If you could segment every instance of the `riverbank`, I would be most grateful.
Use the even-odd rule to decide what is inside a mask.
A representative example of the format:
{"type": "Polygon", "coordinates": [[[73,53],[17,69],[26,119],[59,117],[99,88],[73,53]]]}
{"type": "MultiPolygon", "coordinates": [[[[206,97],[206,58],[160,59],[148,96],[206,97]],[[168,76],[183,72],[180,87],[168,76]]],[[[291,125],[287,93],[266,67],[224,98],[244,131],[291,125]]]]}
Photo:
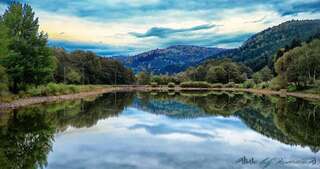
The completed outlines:
{"type": "Polygon", "coordinates": [[[244,92],[263,95],[272,95],[282,97],[286,97],[290,96],[300,98],[307,99],[320,100],[320,94],[313,94],[297,92],[287,92],[283,90],[281,91],[275,91],[267,89],[254,89],[232,88],[182,88],[180,87],[170,88],[166,86],[153,87],[149,86],[131,85],[125,85],[123,86],[109,86],[103,87],[105,88],[100,87],[91,91],[72,94],[61,95],[57,96],[45,96],[35,97],[23,98],[15,100],[11,102],[5,103],[0,103],[0,110],[12,109],[16,109],[22,107],[30,105],[45,103],[61,101],[79,99],[85,98],[87,97],[100,95],[106,93],[113,92],[136,91],[148,92],[153,91],[163,91],[161,92],[170,91],[174,91],[178,92],[183,91],[217,91],[240,92],[244,92]]]}

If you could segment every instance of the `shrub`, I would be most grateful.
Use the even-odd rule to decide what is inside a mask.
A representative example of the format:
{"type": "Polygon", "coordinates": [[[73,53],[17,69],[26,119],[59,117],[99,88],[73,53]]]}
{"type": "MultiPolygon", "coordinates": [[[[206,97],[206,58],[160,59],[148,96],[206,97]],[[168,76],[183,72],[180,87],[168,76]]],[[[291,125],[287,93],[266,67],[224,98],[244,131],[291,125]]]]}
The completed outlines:
{"type": "Polygon", "coordinates": [[[242,85],[242,88],[253,88],[255,85],[254,81],[251,79],[246,80],[242,85]]]}
{"type": "Polygon", "coordinates": [[[158,83],[156,82],[152,82],[150,83],[151,87],[157,87],[158,85],[158,83]]]}
{"type": "Polygon", "coordinates": [[[265,89],[270,88],[270,83],[268,82],[262,82],[258,84],[256,84],[254,88],[261,89],[265,89]]]}
{"type": "Polygon", "coordinates": [[[272,80],[270,86],[270,88],[274,90],[278,90],[282,89],[287,88],[287,81],[282,78],[279,76],[278,76],[273,79],[272,80]]]}
{"type": "Polygon", "coordinates": [[[74,85],[69,85],[69,88],[72,93],[76,93],[80,92],[80,91],[79,87],[78,87],[74,85]]]}
{"type": "Polygon", "coordinates": [[[175,83],[171,82],[169,83],[168,84],[169,89],[170,88],[174,88],[175,87],[175,83]]]}
{"type": "Polygon", "coordinates": [[[214,83],[216,84],[211,84],[211,87],[214,88],[223,88],[225,86],[221,83],[214,83]]]}
{"type": "Polygon", "coordinates": [[[237,85],[233,82],[229,82],[229,83],[225,85],[225,87],[230,88],[235,88],[236,86],[237,85]]]}
{"type": "Polygon", "coordinates": [[[26,91],[20,93],[21,95],[36,96],[48,96],[55,95],[68,94],[77,93],[81,91],[86,92],[86,91],[90,91],[95,87],[91,86],[80,86],[72,85],[60,84],[50,83],[46,85],[41,85],[36,87],[34,86],[28,86],[26,91]]]}
{"type": "Polygon", "coordinates": [[[208,83],[203,81],[191,81],[189,82],[184,82],[180,84],[180,87],[185,88],[209,88],[212,86],[208,83]]]}
{"type": "Polygon", "coordinates": [[[288,86],[287,92],[288,90],[288,92],[292,92],[297,91],[297,86],[291,84],[289,85],[288,86]]]}

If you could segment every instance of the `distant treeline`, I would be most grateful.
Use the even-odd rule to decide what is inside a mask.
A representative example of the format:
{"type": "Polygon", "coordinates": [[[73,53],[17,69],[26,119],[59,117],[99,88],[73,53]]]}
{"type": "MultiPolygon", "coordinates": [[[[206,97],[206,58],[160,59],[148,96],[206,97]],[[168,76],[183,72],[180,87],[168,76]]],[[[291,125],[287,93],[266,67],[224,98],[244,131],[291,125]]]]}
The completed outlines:
{"type": "Polygon", "coordinates": [[[53,49],[47,46],[48,37],[46,33],[39,31],[39,23],[31,6],[17,2],[13,2],[0,18],[0,94],[10,90],[15,93],[28,88],[45,84],[50,82],[80,84],[129,84],[134,82],[134,76],[131,70],[127,69],[117,61],[110,59],[100,57],[90,52],[78,51],[68,53],[61,49],[53,49]]]}
{"type": "MultiPolygon", "coordinates": [[[[154,83],[163,85],[172,82],[177,84],[185,82],[205,82],[213,84],[224,84],[224,86],[233,87],[256,88],[268,88],[277,90],[282,89],[287,89],[290,91],[313,88],[315,92],[320,92],[320,41],[319,36],[313,36],[313,37],[304,42],[294,40],[291,45],[288,45],[284,48],[279,48],[277,53],[272,56],[271,64],[265,66],[261,69],[255,72],[244,64],[240,63],[228,58],[214,59],[208,61],[198,66],[189,68],[185,71],[172,76],[164,75],[155,75],[145,72],[139,73],[137,77],[137,83],[144,84],[154,83]]],[[[195,87],[201,83],[194,83],[195,87]]]]}
{"type": "Polygon", "coordinates": [[[134,76],[133,72],[129,69],[125,68],[121,63],[115,60],[108,58],[100,57],[95,54],[91,52],[80,51],[76,51],[69,53],[64,50],[65,49],[57,48],[53,49],[58,65],[54,75],[55,80],[60,83],[81,84],[130,84],[134,82],[134,76]]]}

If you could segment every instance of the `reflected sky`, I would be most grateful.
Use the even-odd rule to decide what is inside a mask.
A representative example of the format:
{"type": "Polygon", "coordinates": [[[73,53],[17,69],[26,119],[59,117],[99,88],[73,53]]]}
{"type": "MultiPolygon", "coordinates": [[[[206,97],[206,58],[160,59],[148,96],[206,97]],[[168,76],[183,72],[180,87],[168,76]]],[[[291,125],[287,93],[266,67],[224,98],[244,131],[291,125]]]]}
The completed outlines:
{"type": "MultiPolygon", "coordinates": [[[[272,157],[281,158],[285,160],[308,160],[314,158],[319,154],[312,153],[308,148],[287,145],[275,140],[270,139],[248,128],[241,120],[234,116],[226,118],[221,116],[213,116],[188,119],[177,119],[162,115],[152,114],[138,108],[129,106],[117,117],[113,117],[103,120],[98,121],[97,125],[87,128],[77,128],[69,127],[66,131],[55,134],[55,141],[53,145],[53,151],[49,153],[47,169],[59,169],[63,168],[74,169],[103,169],[107,168],[118,169],[205,169],[213,168],[222,169],[248,169],[263,168],[263,165],[244,165],[235,162],[245,156],[249,158],[254,157],[257,161],[272,157]]],[[[306,164],[300,165],[296,164],[278,165],[274,164],[265,168],[291,169],[310,168],[319,168],[320,165],[314,165],[306,164]]]]}

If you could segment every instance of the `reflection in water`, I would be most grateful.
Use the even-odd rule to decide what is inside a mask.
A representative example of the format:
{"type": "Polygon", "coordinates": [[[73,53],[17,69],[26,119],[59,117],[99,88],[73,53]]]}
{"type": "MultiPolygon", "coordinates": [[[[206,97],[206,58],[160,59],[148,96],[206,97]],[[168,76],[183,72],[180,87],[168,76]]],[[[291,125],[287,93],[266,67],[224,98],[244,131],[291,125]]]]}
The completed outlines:
{"type": "MultiPolygon", "coordinates": [[[[216,151],[207,152],[207,148],[225,147],[225,151],[231,153],[236,158],[242,155],[239,151],[247,152],[250,147],[246,147],[246,151],[239,146],[231,148],[232,143],[251,146],[255,144],[265,147],[275,139],[285,145],[307,147],[315,154],[320,150],[320,105],[315,102],[292,98],[282,98],[267,96],[260,96],[241,93],[228,93],[220,92],[200,93],[189,92],[185,93],[136,93],[110,93],[97,98],[65,102],[31,107],[13,111],[0,116],[0,164],[3,169],[28,169],[40,167],[57,168],[72,168],[70,164],[66,164],[68,158],[62,159],[57,155],[60,151],[64,155],[75,151],[75,148],[66,152],[64,144],[68,143],[68,147],[74,147],[83,142],[84,145],[79,145],[82,151],[94,152],[96,157],[100,152],[102,156],[109,154],[108,158],[113,159],[112,163],[96,159],[95,163],[83,161],[89,167],[103,161],[104,167],[111,168],[135,168],[133,161],[139,161],[131,156],[130,165],[121,163],[119,157],[131,153],[143,154],[145,158],[154,156],[159,161],[167,164],[176,163],[171,165],[181,168],[197,168],[210,167],[216,151]],[[185,143],[179,145],[189,147],[184,154],[180,152],[174,152],[175,148],[166,149],[162,146],[174,144],[170,142],[158,142],[154,140],[159,139],[180,140],[185,143]],[[150,141],[150,149],[156,151],[151,145],[162,148],[167,151],[147,152],[139,149],[139,139],[150,141]],[[207,157],[201,156],[201,164],[188,158],[188,154],[207,153],[207,157]],[[191,146],[185,142],[197,142],[205,140],[205,142],[196,146],[191,146]],[[119,142],[118,150],[108,146],[113,143],[119,142]],[[52,151],[51,160],[47,163],[47,156],[52,151]],[[171,157],[172,154],[183,155],[185,159],[179,156],[171,157]],[[148,132],[151,136],[146,137],[143,132],[148,132]],[[257,135],[252,132],[263,134],[263,137],[257,135]],[[75,131],[80,135],[69,134],[75,131]],[[67,141],[76,139],[75,143],[67,141]],[[102,152],[106,148],[108,153],[102,152]],[[111,120],[110,117],[118,117],[111,120]],[[109,135],[103,135],[106,131],[109,135]],[[91,148],[95,144],[96,149],[91,148]],[[95,139],[89,141],[90,137],[95,139]]],[[[226,160],[214,157],[225,166],[233,167],[226,160]]],[[[164,168],[163,164],[158,164],[159,168],[164,168]]]]}
{"type": "Polygon", "coordinates": [[[85,100],[71,101],[49,105],[33,106],[29,108],[25,108],[11,113],[9,118],[4,115],[2,119],[7,119],[7,121],[1,120],[2,124],[0,126],[0,167],[6,169],[29,169],[38,168],[35,166],[44,167],[47,163],[47,154],[51,151],[54,138],[54,132],[63,131],[69,126],[80,128],[83,127],[90,127],[96,124],[99,120],[118,115],[127,105],[131,104],[133,93],[111,93],[98,98],[95,100],[85,100]]]}

